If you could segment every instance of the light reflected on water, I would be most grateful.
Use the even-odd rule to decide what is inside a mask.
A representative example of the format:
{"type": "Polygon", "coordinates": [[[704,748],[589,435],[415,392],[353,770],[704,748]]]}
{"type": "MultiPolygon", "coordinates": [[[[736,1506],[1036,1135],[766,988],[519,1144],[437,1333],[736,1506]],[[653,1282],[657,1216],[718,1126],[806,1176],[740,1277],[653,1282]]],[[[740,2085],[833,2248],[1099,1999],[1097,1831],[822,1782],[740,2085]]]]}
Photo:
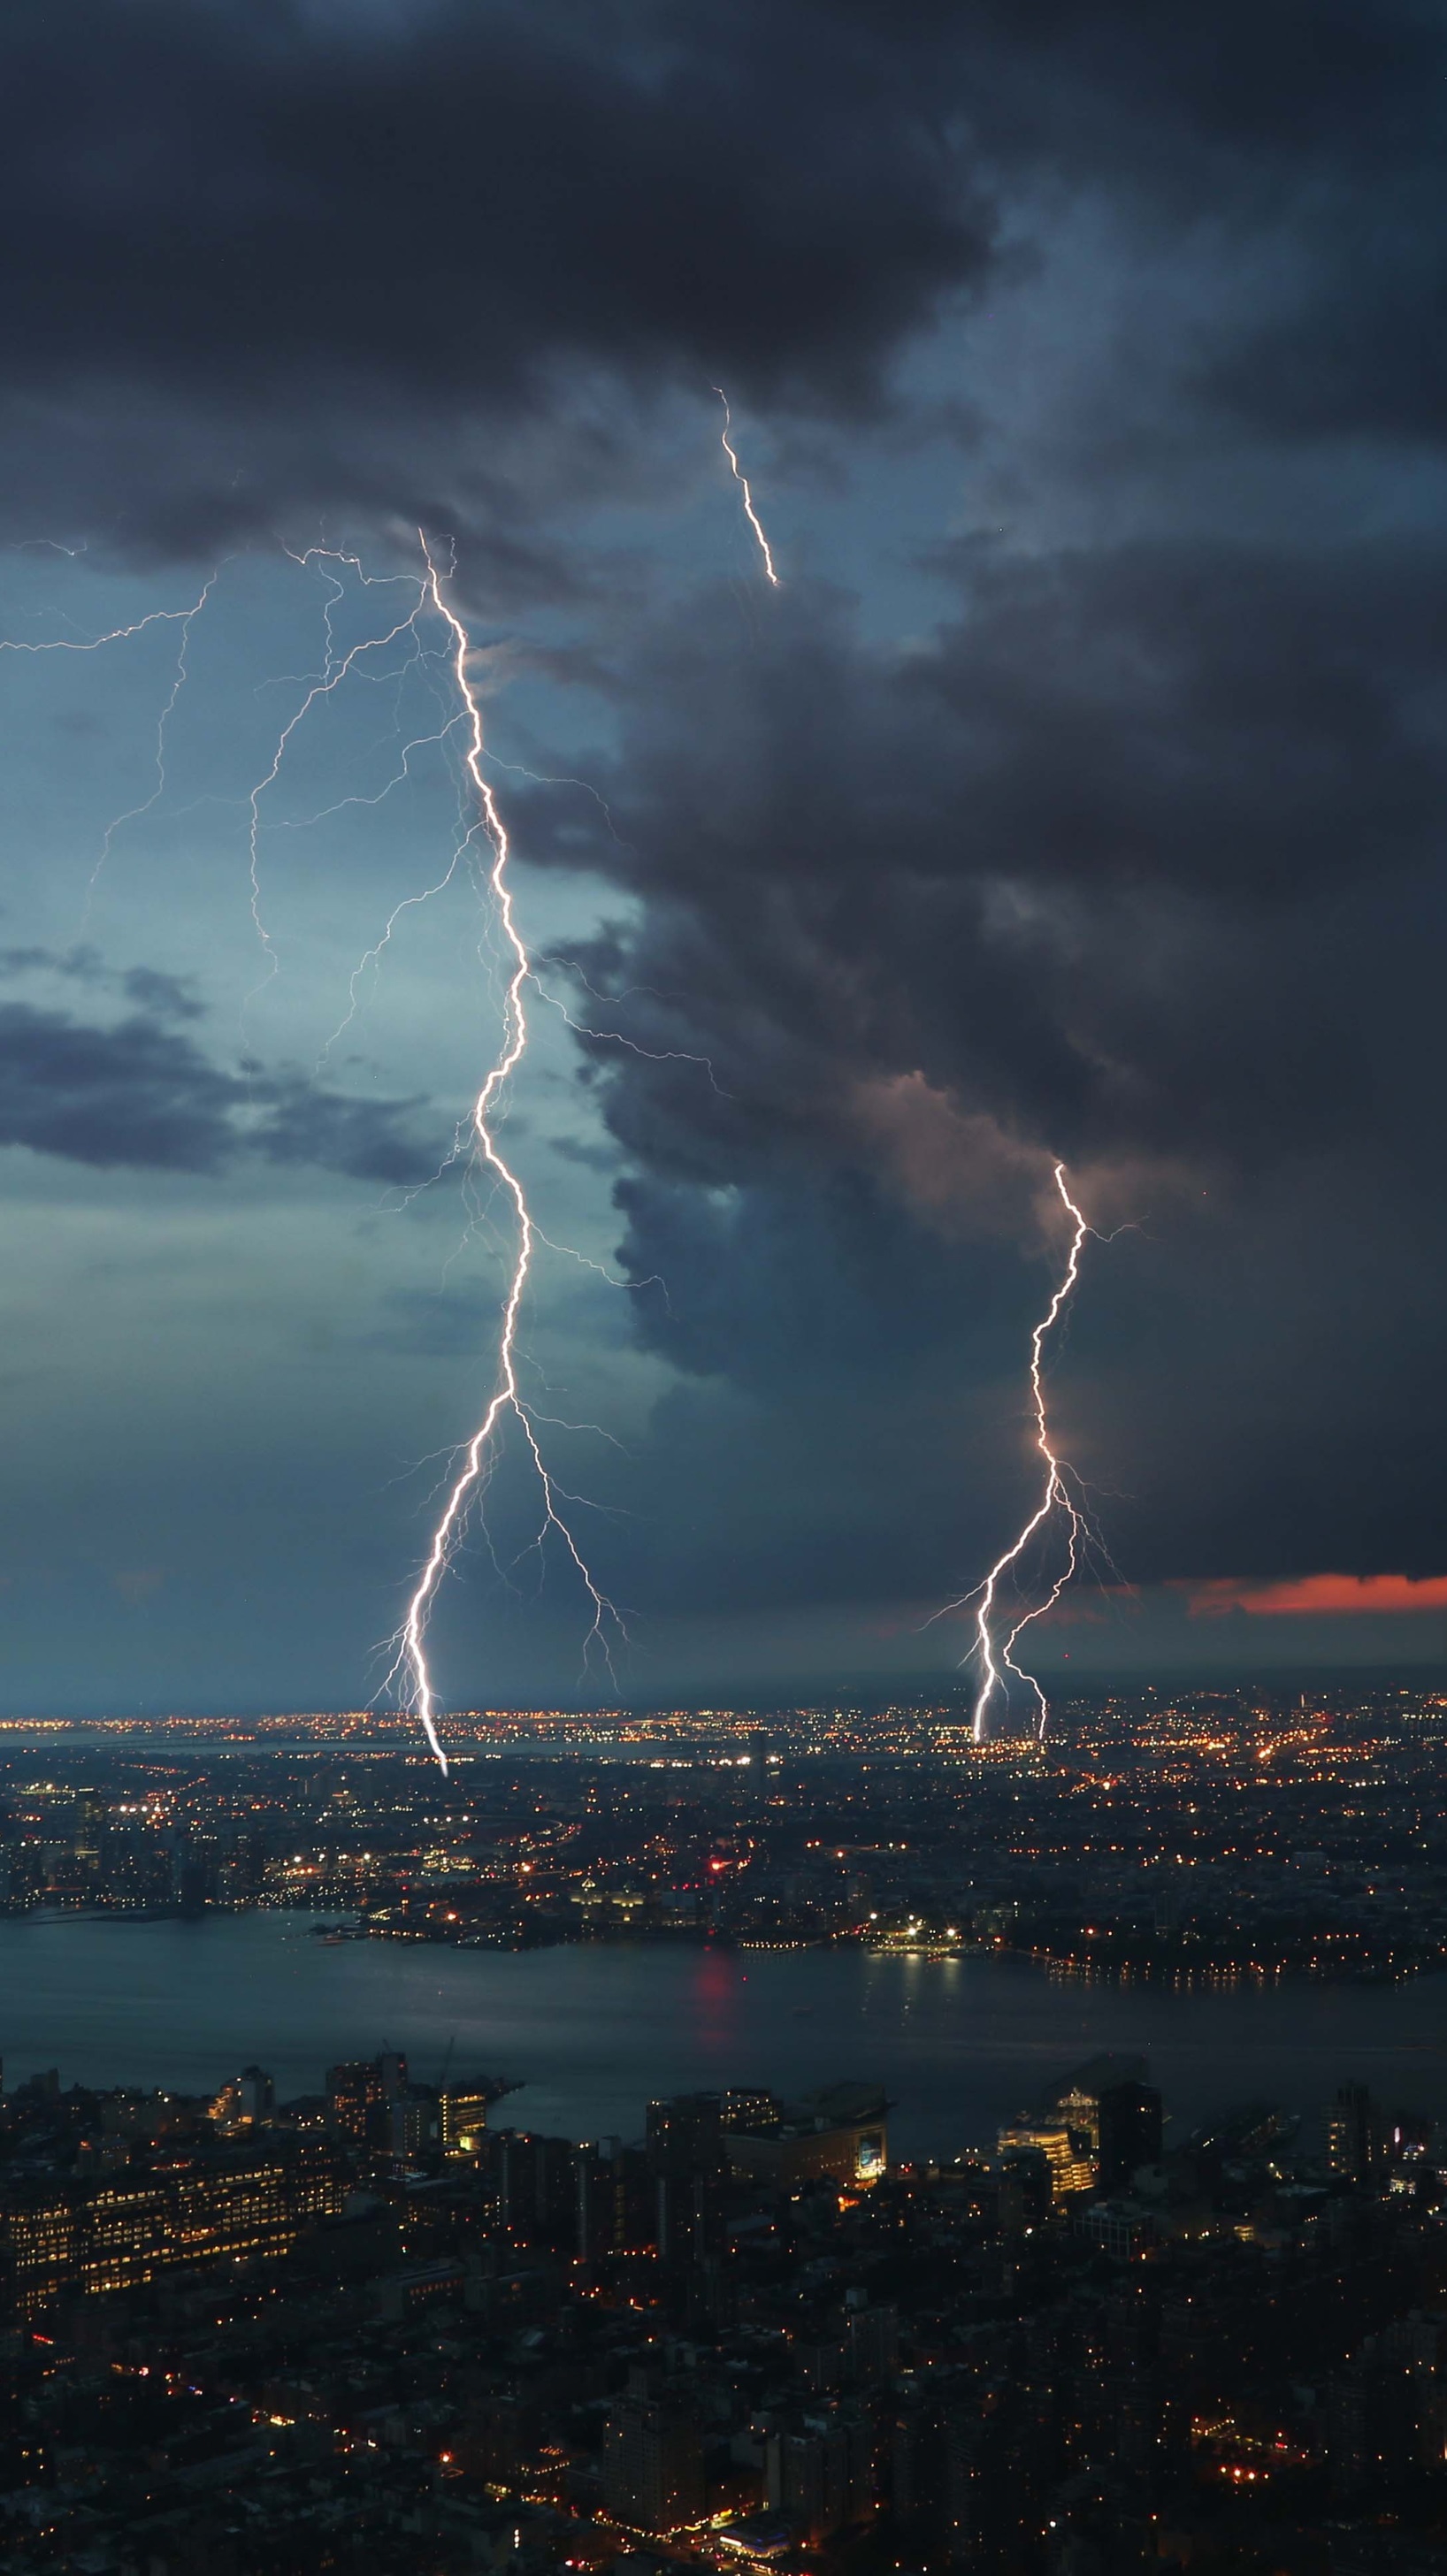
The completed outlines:
{"type": "Polygon", "coordinates": [[[688,1944],[591,1945],[516,1953],[370,1941],[321,1944],[304,1918],[263,1913],[196,1923],[0,1922],[0,2044],[6,2085],[55,2063],[63,2081],[136,2082],[207,2092],[248,2061],[267,2066],[283,2094],[318,2090],[328,2062],[398,2046],[423,2080],[435,2079],[451,2043],[454,2068],[503,2073],[525,2082],[501,2117],[578,2136],[641,2132],[644,2103],[656,2093],[745,2082],[789,2092],[843,2077],[882,2077],[897,2104],[890,2130],[898,2153],[948,2153],[984,2143],[1050,2079],[1099,2049],[1143,2050],[1181,2124],[1249,2095],[1310,2112],[1348,2078],[1362,2077],[1390,2102],[1447,2113],[1446,1979],[1336,1987],[1310,1978],[1173,1991],[1165,1983],[1067,1977],[1000,1955],[879,1957],[851,1949],[713,1951],[688,1944]]]}

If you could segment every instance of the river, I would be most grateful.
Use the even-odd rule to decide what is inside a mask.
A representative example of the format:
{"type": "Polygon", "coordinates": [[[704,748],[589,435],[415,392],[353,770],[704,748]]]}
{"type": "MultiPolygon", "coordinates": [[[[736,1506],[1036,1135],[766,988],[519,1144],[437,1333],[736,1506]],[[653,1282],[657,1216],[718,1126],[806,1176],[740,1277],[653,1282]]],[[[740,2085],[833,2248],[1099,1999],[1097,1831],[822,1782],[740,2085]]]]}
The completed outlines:
{"type": "Polygon", "coordinates": [[[653,1944],[563,1947],[518,1953],[372,1941],[327,1945],[311,1934],[309,1917],[264,1912],[190,1922],[20,1918],[0,1923],[0,2047],[7,2086],[53,2064],[63,2080],[205,2091],[253,2060],[275,2075],[279,2095],[318,2090],[328,2062],[401,2047],[416,2077],[435,2082],[450,2048],[454,2073],[502,2072],[524,2086],[497,2114],[519,2125],[583,2136],[640,2135],[645,2101],[663,2092],[754,2082],[788,2093],[843,2077],[883,2078],[896,2105],[890,2140],[895,2154],[943,2154],[992,2142],[997,2123],[1034,2101],[1046,2083],[1098,2049],[1143,2051],[1179,2137],[1196,2118],[1249,2098],[1269,2098],[1313,2115],[1345,2079],[1366,2080],[1386,2105],[1447,2114],[1447,1978],[1429,1977],[1389,1986],[1300,1982],[1209,1992],[1065,1981],[1026,1961],[986,1956],[952,1960],[869,1956],[854,1950],[730,1951],[653,1944]]]}

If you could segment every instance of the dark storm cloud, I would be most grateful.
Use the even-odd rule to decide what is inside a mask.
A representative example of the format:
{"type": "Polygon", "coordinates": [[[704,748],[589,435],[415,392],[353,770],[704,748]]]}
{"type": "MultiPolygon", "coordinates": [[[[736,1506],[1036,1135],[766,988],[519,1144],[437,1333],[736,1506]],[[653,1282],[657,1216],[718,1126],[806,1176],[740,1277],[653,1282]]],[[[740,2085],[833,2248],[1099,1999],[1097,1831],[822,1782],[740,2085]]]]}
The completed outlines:
{"type": "MultiPolygon", "coordinates": [[[[1154,1229],[1121,1242],[1081,1306],[1058,1398],[1067,1434],[1119,1496],[1106,1516],[1133,1577],[1439,1566],[1434,1459],[1447,1406],[1435,1297],[1447,1250],[1437,1136],[1447,542],[1345,539],[1399,508],[1391,444],[1441,438],[1443,22],[1407,0],[1238,0],[1169,9],[1155,0],[703,0],[699,6],[321,8],[36,3],[0,27],[8,263],[0,456],[29,532],[63,502],[84,526],[182,553],[304,506],[460,526],[463,574],[511,597],[587,598],[550,513],[647,483],[654,451],[624,433],[658,395],[719,380],[839,471],[838,431],[904,402],[896,362],[944,314],[1038,291],[1061,350],[1024,343],[1050,397],[1089,343],[1090,402],[1054,402],[1045,477],[1022,439],[1020,544],[940,559],[959,605],[905,651],[864,642],[851,603],[799,584],[749,617],[706,597],[640,639],[641,594],[615,626],[545,642],[553,678],[597,687],[618,716],[618,751],[591,763],[617,828],[588,841],[575,804],[508,782],[520,850],[610,879],[630,900],[616,931],[580,950],[589,1022],[690,1062],[655,1063],[585,1040],[585,1073],[617,1145],[627,1267],[668,1287],[631,1300],[638,1331],[685,1374],[660,1407],[641,1502],[654,1600],[716,1604],[946,1592],[986,1558],[1012,1502],[1024,1332],[1041,1284],[1032,1197],[1056,1151],[1154,1229]],[[1367,450],[1327,542],[1241,532],[1242,460],[1348,438],[1367,450]],[[1212,521],[1236,532],[1061,545],[1054,529],[1133,525],[1128,471],[1157,474],[1156,532],[1194,467],[1226,458],[1212,521]],[[1050,261],[1102,206],[1115,269],[1069,313],[1050,261]],[[1131,310],[1132,261],[1168,277],[1148,329],[1131,310]]],[[[415,1102],[353,1102],[288,1076],[221,1072],[187,1034],[184,996],[130,983],[135,1016],[105,1030],[17,1004],[0,1013],[0,1136],[86,1161],[213,1172],[247,1152],[388,1181],[416,1177],[415,1102]]],[[[947,393],[988,465],[1021,397],[974,374],[967,328],[947,393]]],[[[470,1349],[461,1303],[397,1304],[384,1347],[470,1349]]]]}
{"type": "Polygon", "coordinates": [[[208,1064],[191,1042],[141,1015],[109,1028],[85,1026],[62,1013],[11,1002],[0,1008],[0,1142],[97,1166],[125,1166],[192,1171],[215,1170],[236,1147],[230,1120],[245,1087],[208,1064]]]}
{"type": "MultiPolygon", "coordinates": [[[[1192,1152],[1244,1168],[1378,1118],[1403,1077],[1401,1034],[1363,1046],[1361,1004],[1380,980],[1394,983],[1408,1028],[1425,1027],[1431,952],[1404,950],[1403,921],[1431,918],[1447,800],[1447,547],[1370,542],[1315,555],[1159,540],[1030,563],[984,555],[962,567],[966,613],[905,654],[861,647],[839,602],[782,601],[756,642],[693,609],[632,674],[623,748],[606,790],[621,840],[599,838],[592,861],[646,899],[637,925],[580,960],[600,990],[644,990],[608,1021],[642,1044],[708,1052],[718,1079],[594,1050],[616,1132],[634,1152],[681,1175],[716,1180],[846,1140],[860,1082],[915,1074],[1074,1154],[1192,1152]],[[685,1013],[650,996],[686,995],[685,1013]]],[[[530,852],[544,857],[554,800],[535,798],[526,827],[530,852]]]]}
{"type": "MultiPolygon", "coordinates": [[[[358,1101],[320,1090],[296,1076],[232,1075],[215,1067],[189,1038],[142,1011],[112,1026],[86,1025],[61,1012],[15,1002],[0,1005],[0,1143],[88,1165],[198,1173],[215,1172],[247,1151],[275,1164],[305,1163],[376,1183],[412,1182],[426,1175],[428,1150],[408,1133],[407,1122],[422,1104],[415,1101],[358,1101]]],[[[158,976],[164,1002],[175,979],[158,976]]],[[[139,970],[144,989],[150,970],[139,970]]]]}
{"type": "MultiPolygon", "coordinates": [[[[297,1076],[269,1082],[265,1089],[271,1105],[258,1133],[259,1148],[270,1162],[312,1164],[355,1178],[399,1185],[415,1183],[428,1174],[424,1151],[405,1123],[426,1105],[420,1099],[375,1102],[344,1097],[320,1090],[297,1076]]],[[[442,1157],[433,1154],[433,1169],[442,1157]]]]}
{"type": "Polygon", "coordinates": [[[125,9],[81,1],[10,13],[0,43],[7,120],[0,216],[25,255],[9,261],[0,300],[12,397],[21,396],[44,485],[47,444],[84,433],[54,415],[81,385],[114,387],[111,453],[90,453],[98,485],[134,482],[175,543],[205,543],[296,495],[326,503],[326,474],[391,508],[417,488],[437,407],[468,413],[579,407],[547,386],[548,369],[620,371],[642,385],[678,377],[702,392],[722,371],[738,389],[847,408],[876,398],[881,364],[945,293],[977,283],[990,261],[990,218],[947,149],[913,52],[815,13],[731,5],[675,15],[649,8],[420,7],[385,20],[147,0],[125,9]],[[191,419],[221,409],[231,428],[198,489],[147,464],[169,402],[191,419]],[[357,396],[370,407],[371,454],[357,452],[357,396]],[[131,417],[142,388],[162,410],[158,424],[131,417]],[[245,422],[261,417],[264,463],[249,454],[245,422]],[[279,446],[274,407],[283,394],[289,418],[279,446]]]}
{"type": "Polygon", "coordinates": [[[300,10],[176,6],[23,8],[9,19],[7,211],[26,225],[29,257],[9,269],[4,325],[36,381],[75,365],[153,366],[236,390],[283,366],[403,374],[418,393],[514,391],[545,355],[736,369],[751,384],[863,392],[879,357],[946,286],[979,273],[985,243],[932,136],[908,57],[840,29],[822,46],[827,17],[734,6],[692,11],[681,40],[669,16],[649,10],[420,8],[391,23],[321,24],[300,10]]]}
{"type": "MultiPolygon", "coordinates": [[[[842,603],[793,594],[751,635],[696,612],[631,674],[624,748],[605,787],[619,837],[594,853],[641,901],[629,923],[582,953],[591,1020],[656,1051],[707,1052],[717,1077],[593,1045],[590,1083],[638,1176],[619,1184],[627,1267],[668,1280],[669,1303],[638,1303],[639,1327],[684,1370],[728,1380],[793,1419],[810,1403],[820,1500],[851,1476],[889,1499],[836,1553],[838,1584],[948,1585],[989,1498],[947,1494],[946,1449],[927,1432],[929,1389],[1010,1379],[1039,1276],[989,1224],[990,1163],[1023,1162],[1014,1246],[1030,1246],[1029,1190],[1056,1151],[1111,1192],[1107,1216],[1146,1218],[1147,1241],[1112,1254],[1109,1295],[1076,1326],[1072,1405],[1089,1455],[1123,1489],[1112,1523],[1136,1576],[1334,1562],[1416,1564],[1437,1525],[1421,1407],[1447,1401],[1425,1284],[1447,1256],[1440,1192],[1438,1041],[1447,773],[1447,546],[1372,541],[1317,554],[1159,540],[1032,561],[961,558],[962,614],[904,653],[863,646],[842,603]],[[1184,1254],[1179,1272],[1150,1248],[1160,1232],[1184,1254]],[[1307,1461],[1310,1508],[1285,1508],[1307,1461]]],[[[554,799],[536,793],[523,825],[531,853],[546,855],[554,799]]],[[[992,1436],[976,1426],[967,1453],[976,1477],[992,1436]]],[[[786,1598],[793,1556],[783,1540],[772,1559],[786,1598]]]]}
{"type": "Polygon", "coordinates": [[[567,589],[568,565],[543,530],[524,526],[507,470],[478,457],[478,420],[549,419],[559,426],[573,492],[636,475],[637,460],[582,389],[597,371],[641,392],[720,379],[754,403],[839,417],[879,405],[898,349],[961,296],[1026,273],[1045,197],[1104,192],[1145,232],[1204,222],[1222,235],[1240,292],[1190,354],[1219,397],[1285,419],[1313,380],[1323,417],[1439,424],[1441,267],[1435,209],[1446,57],[1441,25],[1405,1],[1212,9],[879,5],[873,0],[717,0],[682,13],[641,0],[598,6],[419,5],[376,12],[151,0],[29,0],[0,29],[5,125],[0,214],[14,249],[0,291],[7,360],[6,447],[25,466],[29,500],[183,553],[268,524],[288,508],[458,506],[490,537],[488,580],[508,596],[567,589]],[[1299,271],[1294,301],[1276,312],[1241,245],[1287,245],[1299,271]],[[1001,208],[1013,243],[999,263],[1001,208]]]}

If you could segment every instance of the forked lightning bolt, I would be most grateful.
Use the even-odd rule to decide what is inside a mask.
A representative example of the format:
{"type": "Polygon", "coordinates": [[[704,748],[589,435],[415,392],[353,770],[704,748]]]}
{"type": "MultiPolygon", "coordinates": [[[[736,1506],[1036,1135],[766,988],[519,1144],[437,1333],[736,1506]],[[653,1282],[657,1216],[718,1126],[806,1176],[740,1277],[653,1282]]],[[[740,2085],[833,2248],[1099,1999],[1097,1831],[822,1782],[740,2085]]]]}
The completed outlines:
{"type": "MultiPolygon", "coordinates": [[[[143,802],[112,817],[107,823],[90,880],[82,926],[88,921],[90,904],[117,834],[127,823],[139,821],[159,804],[166,791],[166,745],[168,728],[187,679],[192,624],[206,605],[220,575],[220,566],[208,576],[197,598],[185,609],[152,611],[128,625],[93,638],[59,638],[30,641],[0,639],[0,651],[34,655],[56,652],[90,653],[116,642],[128,641],[157,625],[179,625],[180,641],[171,689],[159,712],[155,736],[154,787],[143,802]]],[[[55,550],[69,555],[79,551],[57,546],[55,550]]],[[[53,541],[35,540],[37,545],[53,541]]]]}
{"type": "Polygon", "coordinates": [[[762,554],[766,578],[773,587],[780,587],[780,577],[775,567],[768,538],[755,506],[749,482],[743,472],[731,440],[731,418],[730,407],[722,388],[716,386],[712,389],[717,393],[724,409],[724,425],[721,442],[740,490],[746,516],[762,554]]]}
{"type": "MultiPolygon", "coordinates": [[[[484,838],[493,851],[487,882],[512,963],[504,991],[502,1048],[472,1107],[471,1126],[476,1152],[512,1203],[516,1221],[516,1249],[503,1306],[496,1391],[445,1491],[440,1518],[398,1636],[392,1678],[403,1676],[428,1742],[444,1774],[449,1766],[437,1729],[438,1706],[427,1659],[426,1638],[436,1595],[493,1458],[495,1437],[506,1415],[514,1417],[527,1444],[543,1498],[540,1541],[550,1529],[568,1551],[593,1611],[584,1651],[597,1642],[611,1671],[610,1642],[626,1634],[620,1614],[595,1581],[559,1504],[572,1501],[544,1461],[517,1375],[519,1316],[536,1244],[547,1243],[531,1214],[521,1180],[500,1151],[493,1124],[500,1096],[524,1054],[528,1033],[523,997],[529,982],[542,991],[517,926],[508,878],[509,839],[485,771],[481,708],[468,671],[470,637],[444,594],[439,569],[424,539],[422,575],[368,576],[356,557],[318,546],[292,557],[301,567],[319,569],[327,583],[324,668],[300,680],[302,694],[277,736],[268,765],[245,797],[252,919],[272,973],[279,962],[262,914],[260,869],[261,803],[274,786],[296,733],[316,705],[336,693],[367,657],[410,633],[420,660],[419,621],[433,611],[446,629],[446,653],[460,712],[435,730],[404,743],[399,771],[375,797],[348,797],[323,812],[380,801],[407,776],[411,753],[463,729],[475,811],[439,883],[395,908],[378,942],[351,977],[348,1019],[357,1007],[359,976],[387,943],[401,912],[445,888],[472,843],[484,838]],[[332,615],[345,593],[344,573],[354,574],[365,589],[400,587],[411,605],[343,652],[337,649],[332,615]]],[[[154,789],[144,802],[108,823],[96,876],[120,827],[149,813],[164,795],[166,732],[187,678],[191,626],[210,599],[218,575],[212,573],[194,601],[182,609],[156,610],[101,636],[27,641],[0,638],[0,654],[91,653],[167,624],[180,629],[174,678],[157,723],[154,789]]],[[[629,1047],[620,1032],[579,1032],[629,1047]]],[[[713,1076],[705,1058],[677,1058],[700,1064],[713,1076]]]]}
{"type": "Polygon", "coordinates": [[[506,1414],[516,1419],[529,1449],[542,1494],[545,1528],[557,1532],[592,1602],[593,1619],[584,1648],[596,1640],[607,1658],[610,1628],[623,1635],[621,1616],[599,1587],[557,1505],[561,1493],[547,1469],[517,1379],[517,1322],[538,1235],[521,1180],[501,1154],[492,1125],[499,1096],[523,1057],[528,1031],[522,996],[534,970],[517,926],[508,872],[510,849],[507,832],[485,772],[482,712],[468,670],[470,643],[465,627],[445,597],[435,562],[423,539],[427,598],[450,632],[455,685],[468,719],[465,764],[477,800],[478,824],[494,851],[488,882],[513,963],[505,986],[503,1044],[473,1104],[472,1123],[477,1151],[512,1201],[517,1225],[516,1257],[504,1301],[495,1392],[452,1480],[398,1639],[394,1674],[407,1677],[410,1697],[433,1753],[444,1774],[449,1766],[436,1726],[438,1705],[427,1658],[427,1633],[437,1593],[490,1460],[495,1435],[506,1414]]]}
{"type": "Polygon", "coordinates": [[[1077,1285],[1082,1247],[1092,1228],[1070,1195],[1063,1163],[1054,1165],[1054,1183],[1074,1227],[1067,1264],[1043,1317],[1033,1329],[1029,1370],[1037,1448],[1045,1469],[1044,1489],[1039,1504],[975,1592],[948,1606],[958,1608],[975,1599],[975,1640],[968,1659],[977,1658],[980,1677],[973,1712],[973,1740],[981,1743],[995,1694],[1008,1694],[1001,1667],[1029,1686],[1037,1705],[1037,1732],[1042,1739],[1049,1707],[1039,1680],[1014,1660],[1014,1649],[1025,1628],[1053,1608],[1077,1570],[1081,1549],[1092,1535],[1085,1515],[1069,1491],[1066,1466],[1051,1444],[1043,1382],[1045,1345],[1065,1310],[1077,1285]],[[1065,1566],[1044,1598],[1015,1618],[997,1651],[995,1636],[1001,1582],[1017,1567],[1032,1541],[1055,1519],[1063,1523],[1067,1543],[1065,1566]]]}

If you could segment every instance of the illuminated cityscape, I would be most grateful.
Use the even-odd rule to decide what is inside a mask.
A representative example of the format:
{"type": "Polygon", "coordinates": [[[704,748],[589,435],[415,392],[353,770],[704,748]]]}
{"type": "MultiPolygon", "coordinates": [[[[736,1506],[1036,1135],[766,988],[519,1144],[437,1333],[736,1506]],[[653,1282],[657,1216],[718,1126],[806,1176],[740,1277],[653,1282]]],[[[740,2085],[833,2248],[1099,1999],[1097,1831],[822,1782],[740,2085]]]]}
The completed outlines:
{"type": "Polygon", "coordinates": [[[1447,1194],[1441,1182],[1447,835],[1447,6],[1417,0],[24,0],[0,11],[0,1996],[0,2576],[1447,2576],[1447,1194]]]}
{"type": "MultiPolygon", "coordinates": [[[[316,2064],[312,2090],[287,2095],[263,2063],[243,2064],[210,2093],[23,2074],[0,2094],[0,2245],[10,2412],[0,2505],[16,2570],[383,2566],[640,2569],[1039,2571],[1318,2565],[1334,2534],[1432,2526],[1447,2448],[1447,2102],[1427,2061],[1415,2097],[1324,2062],[1318,2098],[1221,2090],[1213,2115],[1181,2118],[1143,2047],[1043,2061],[991,2135],[919,2155],[892,2139],[922,2108],[857,2064],[783,2091],[740,2061],[721,2086],[638,2101],[632,2135],[581,2137],[535,2126],[514,2071],[456,2055],[421,2076],[400,2035],[379,2053],[316,2064]]],[[[1120,1692],[1078,1702],[1057,1742],[976,1747],[961,1703],[573,1717],[535,1712],[458,1721],[445,1783],[420,1749],[367,1720],[47,1729],[4,1749],[3,1880],[12,1941],[39,1927],[125,1945],[150,1926],[278,1916],[318,1963],[339,1943],[419,1942],[503,1952],[616,1945],[620,1959],[857,1954],[938,1978],[969,1962],[1120,1996],[1259,1996],[1303,1978],[1335,1991],[1428,1977],[1447,1953],[1438,1803],[1447,1692],[1120,1692]]]]}
{"type": "Polygon", "coordinates": [[[71,1908],[144,1915],[291,1906],[341,1912],[345,1936],[511,1947],[613,1939],[714,1940],[769,1948],[843,1942],[928,1956],[1005,1949],[1078,1976],[1233,1982],[1298,1972],[1399,1979],[1447,1960],[1440,1781],[1447,1754],[1447,1694],[1400,1686],[1369,1692],[1137,1692],[1066,1703],[1056,1741],[975,1745],[963,1703],[626,1714],[501,1713],[449,1722],[450,1782],[429,1778],[405,1720],[162,1721],[150,1729],[77,1724],[0,1732],[0,1906],[12,1914],[71,1908]]]}

